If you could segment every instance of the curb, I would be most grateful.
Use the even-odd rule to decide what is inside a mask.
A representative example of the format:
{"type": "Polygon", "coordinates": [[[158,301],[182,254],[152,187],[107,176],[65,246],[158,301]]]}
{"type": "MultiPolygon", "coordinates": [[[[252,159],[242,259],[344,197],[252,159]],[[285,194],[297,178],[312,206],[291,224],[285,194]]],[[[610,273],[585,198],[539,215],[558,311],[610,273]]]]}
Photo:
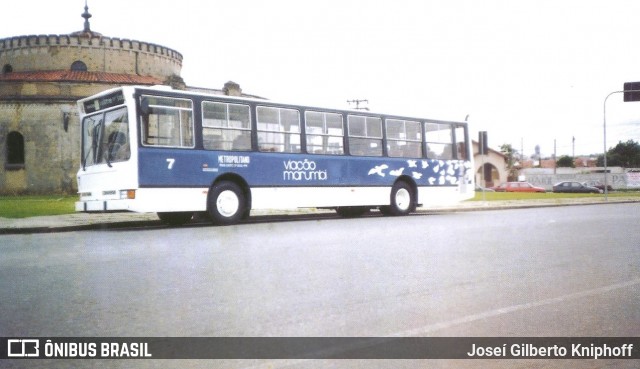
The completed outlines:
{"type": "Polygon", "coordinates": [[[511,203],[504,205],[491,206],[490,203],[482,206],[459,207],[455,207],[436,209],[428,209],[418,210],[418,212],[436,212],[443,211],[454,212],[477,211],[488,211],[499,210],[518,209],[541,208],[561,207],[570,206],[604,205],[634,203],[640,203],[640,199],[636,200],[625,199],[623,200],[610,200],[607,202],[600,201],[594,202],[578,202],[556,203],[522,203],[524,204],[511,203]]]}
{"type": "Polygon", "coordinates": [[[42,226],[24,227],[0,228],[0,235],[23,234],[52,233],[70,232],[75,231],[101,230],[134,228],[147,227],[154,225],[158,226],[163,224],[159,220],[155,221],[149,220],[135,220],[131,221],[126,221],[108,222],[85,224],[62,226],[42,226]]]}

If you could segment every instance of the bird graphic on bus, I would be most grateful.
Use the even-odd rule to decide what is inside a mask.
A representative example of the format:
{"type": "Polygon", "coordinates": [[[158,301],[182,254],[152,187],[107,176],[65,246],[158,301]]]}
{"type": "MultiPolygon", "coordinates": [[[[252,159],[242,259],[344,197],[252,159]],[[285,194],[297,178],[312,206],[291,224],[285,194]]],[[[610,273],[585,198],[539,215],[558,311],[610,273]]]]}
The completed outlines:
{"type": "Polygon", "coordinates": [[[402,168],[398,168],[400,169],[390,171],[390,175],[394,176],[398,176],[402,175],[403,172],[405,168],[403,166],[402,168]]]}
{"type": "Polygon", "coordinates": [[[368,175],[377,174],[383,177],[385,176],[385,173],[382,172],[390,167],[389,166],[385,164],[383,164],[375,167],[369,171],[368,175]]]}
{"type": "MultiPolygon", "coordinates": [[[[407,160],[408,168],[416,168],[409,173],[413,179],[426,181],[430,185],[457,185],[461,183],[470,183],[470,177],[466,175],[470,168],[470,164],[465,163],[455,160],[437,160],[435,161],[421,160],[418,166],[418,160],[407,160]]],[[[405,165],[396,169],[391,168],[389,164],[384,164],[376,166],[369,170],[368,174],[372,175],[376,174],[384,178],[388,174],[395,177],[402,176],[405,170],[405,165]]]]}

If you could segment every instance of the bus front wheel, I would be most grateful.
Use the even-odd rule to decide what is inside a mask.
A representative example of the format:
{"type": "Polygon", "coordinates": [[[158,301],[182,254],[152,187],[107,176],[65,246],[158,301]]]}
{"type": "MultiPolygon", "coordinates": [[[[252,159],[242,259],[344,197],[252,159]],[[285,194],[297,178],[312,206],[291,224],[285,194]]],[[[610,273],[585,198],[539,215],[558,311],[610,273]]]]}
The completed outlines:
{"type": "Polygon", "coordinates": [[[228,181],[223,181],[213,186],[209,193],[208,204],[208,210],[211,217],[215,223],[223,225],[228,225],[237,223],[242,219],[246,212],[246,198],[241,188],[236,183],[228,181]]]}

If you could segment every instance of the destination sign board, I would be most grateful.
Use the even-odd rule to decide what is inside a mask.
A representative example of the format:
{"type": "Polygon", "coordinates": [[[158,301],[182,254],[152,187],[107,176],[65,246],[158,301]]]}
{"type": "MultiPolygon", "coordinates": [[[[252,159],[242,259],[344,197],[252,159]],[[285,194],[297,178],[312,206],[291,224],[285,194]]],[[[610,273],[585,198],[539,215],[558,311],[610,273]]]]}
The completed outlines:
{"type": "Polygon", "coordinates": [[[124,104],[125,100],[122,91],[118,91],[113,93],[90,100],[84,102],[84,109],[85,113],[90,113],[124,104]]]}

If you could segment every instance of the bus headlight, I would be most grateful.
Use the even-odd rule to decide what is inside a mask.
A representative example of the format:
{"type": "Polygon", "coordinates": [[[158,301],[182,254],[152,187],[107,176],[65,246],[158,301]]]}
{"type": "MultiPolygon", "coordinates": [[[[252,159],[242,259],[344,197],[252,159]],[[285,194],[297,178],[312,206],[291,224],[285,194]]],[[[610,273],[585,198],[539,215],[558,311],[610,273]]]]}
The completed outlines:
{"type": "Polygon", "coordinates": [[[120,190],[120,199],[135,199],[135,190],[120,190]]]}

